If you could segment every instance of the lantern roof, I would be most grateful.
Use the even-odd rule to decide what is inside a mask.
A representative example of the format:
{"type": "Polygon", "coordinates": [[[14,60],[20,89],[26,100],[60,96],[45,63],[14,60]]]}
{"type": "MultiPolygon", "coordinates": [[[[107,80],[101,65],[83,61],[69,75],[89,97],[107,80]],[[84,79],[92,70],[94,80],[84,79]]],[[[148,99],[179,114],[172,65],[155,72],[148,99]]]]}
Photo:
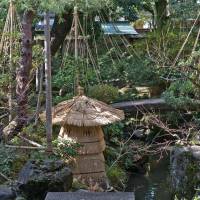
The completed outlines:
{"type": "Polygon", "coordinates": [[[120,110],[114,108],[102,102],[88,97],[84,95],[79,95],[70,100],[65,101],[60,103],[56,106],[54,107],[52,116],[53,124],[70,125],[78,126],[80,127],[85,126],[83,127],[100,126],[110,124],[124,119],[124,112],[120,110]]]}

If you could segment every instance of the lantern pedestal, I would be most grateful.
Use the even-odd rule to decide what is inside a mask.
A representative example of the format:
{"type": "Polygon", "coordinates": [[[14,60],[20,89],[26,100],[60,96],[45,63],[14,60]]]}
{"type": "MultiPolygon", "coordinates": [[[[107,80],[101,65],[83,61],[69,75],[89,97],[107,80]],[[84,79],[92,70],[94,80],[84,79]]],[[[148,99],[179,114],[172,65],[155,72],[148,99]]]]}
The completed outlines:
{"type": "Polygon", "coordinates": [[[80,127],[68,125],[66,125],[61,128],[59,136],[60,139],[69,140],[71,140],[75,142],[80,144],[81,146],[78,152],[79,156],[75,158],[75,162],[73,166],[73,174],[75,178],[79,179],[85,183],[88,184],[98,183],[100,185],[105,187],[107,181],[105,167],[105,161],[103,153],[104,149],[105,151],[105,146],[104,135],[101,126],[91,127],[80,127]]]}

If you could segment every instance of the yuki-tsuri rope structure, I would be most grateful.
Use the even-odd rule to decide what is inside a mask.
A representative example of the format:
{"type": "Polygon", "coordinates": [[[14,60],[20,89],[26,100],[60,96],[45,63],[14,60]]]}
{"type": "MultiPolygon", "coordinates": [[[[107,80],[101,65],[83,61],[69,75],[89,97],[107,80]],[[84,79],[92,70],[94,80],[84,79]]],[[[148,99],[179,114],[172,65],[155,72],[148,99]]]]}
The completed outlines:
{"type": "MultiPolygon", "coordinates": [[[[83,14],[83,20],[80,20],[78,13],[74,14],[71,29],[65,40],[66,42],[63,48],[63,58],[66,56],[76,56],[74,52],[75,52],[73,48],[78,47],[78,59],[80,59],[79,63],[79,67],[82,66],[83,71],[87,71],[91,67],[93,68],[96,77],[99,84],[102,83],[100,71],[100,67],[99,60],[101,53],[99,49],[102,48],[102,44],[98,43],[96,33],[95,35],[94,15],[92,18],[88,16],[88,12],[83,14]],[[91,30],[89,32],[90,35],[88,35],[88,30],[89,26],[88,23],[90,23],[91,30]],[[75,32],[78,31],[78,39],[76,39],[75,32]],[[74,43],[78,40],[78,46],[74,43]],[[78,23],[75,23],[77,19],[78,23]]],[[[122,58],[129,57],[133,55],[133,53],[136,54],[134,50],[125,36],[121,36],[113,37],[109,35],[106,37],[101,28],[100,34],[102,41],[104,44],[105,49],[104,53],[107,52],[110,58],[111,63],[115,64],[121,61],[122,58]]],[[[101,21],[99,23],[103,22],[104,23],[106,22],[105,18],[100,11],[97,11],[97,15],[101,21]]],[[[76,79],[84,76],[86,80],[88,87],[90,84],[87,78],[87,73],[82,72],[82,74],[77,75],[76,79]]],[[[63,59],[61,68],[65,64],[63,59]]],[[[113,26],[115,26],[114,24],[113,22],[113,26]]],[[[74,81],[77,82],[77,80],[74,81]]]]}
{"type": "MultiPolygon", "coordinates": [[[[9,75],[9,87],[8,98],[9,110],[11,114],[12,111],[12,107],[13,85],[12,83],[16,65],[18,65],[18,58],[20,50],[20,43],[19,39],[22,28],[20,21],[20,19],[18,15],[15,7],[12,1],[13,0],[11,0],[6,19],[0,43],[0,66],[1,74],[5,74],[9,75]]],[[[9,118],[11,121],[12,117],[10,114],[9,118]]]]}

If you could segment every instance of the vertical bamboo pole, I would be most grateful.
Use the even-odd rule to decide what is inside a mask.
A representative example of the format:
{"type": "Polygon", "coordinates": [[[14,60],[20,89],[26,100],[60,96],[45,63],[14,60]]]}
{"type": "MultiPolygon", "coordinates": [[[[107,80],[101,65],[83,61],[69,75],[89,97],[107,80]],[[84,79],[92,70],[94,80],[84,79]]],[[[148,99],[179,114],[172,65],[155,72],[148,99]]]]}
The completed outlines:
{"type": "Polygon", "coordinates": [[[40,73],[39,75],[39,70],[37,67],[35,75],[36,78],[35,81],[35,89],[37,94],[39,91],[39,86],[40,82],[39,84],[40,77],[39,79],[40,73]]]}
{"type": "Polygon", "coordinates": [[[78,57],[78,9],[76,5],[74,8],[74,13],[75,27],[75,58],[77,61],[78,57]]]}
{"type": "MultiPolygon", "coordinates": [[[[78,33],[79,35],[78,30],[78,8],[76,5],[74,8],[74,27],[75,31],[74,29],[75,36],[74,41],[75,39],[75,58],[76,64],[78,67],[78,33]]],[[[78,94],[78,88],[80,85],[80,74],[79,69],[77,69],[76,86],[76,91],[78,94]]]]}
{"type": "Polygon", "coordinates": [[[48,152],[52,152],[52,95],[51,76],[51,58],[50,39],[50,16],[48,11],[47,13],[46,11],[44,20],[45,38],[45,76],[46,94],[46,128],[47,146],[47,150],[48,152]]]}
{"type": "Polygon", "coordinates": [[[13,69],[13,65],[12,67],[13,63],[12,61],[13,57],[13,20],[14,16],[13,9],[13,4],[12,0],[10,2],[10,33],[9,37],[10,41],[8,42],[10,42],[9,47],[9,72],[10,76],[9,85],[8,98],[9,114],[9,122],[13,121],[12,120],[12,99],[13,87],[12,83],[13,69]]]}

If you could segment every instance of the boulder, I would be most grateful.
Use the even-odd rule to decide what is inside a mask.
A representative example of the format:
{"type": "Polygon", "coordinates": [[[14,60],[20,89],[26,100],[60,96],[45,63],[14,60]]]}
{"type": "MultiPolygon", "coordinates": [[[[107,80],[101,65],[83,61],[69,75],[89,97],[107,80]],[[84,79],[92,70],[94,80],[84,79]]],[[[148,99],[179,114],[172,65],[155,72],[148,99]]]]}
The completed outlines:
{"type": "Polygon", "coordinates": [[[37,199],[44,199],[47,193],[50,192],[66,192],[70,190],[72,186],[73,179],[71,170],[66,166],[64,162],[60,161],[51,161],[48,160],[44,161],[28,161],[20,172],[18,180],[18,186],[19,192],[23,194],[28,199],[34,200],[37,199]]]}
{"type": "Polygon", "coordinates": [[[171,174],[171,181],[174,192],[178,198],[179,199],[185,198],[185,199],[189,200],[193,199],[194,196],[196,192],[196,190],[200,185],[200,146],[189,146],[185,147],[174,147],[171,152],[170,158],[171,174]]]}
{"type": "Polygon", "coordinates": [[[13,190],[5,186],[0,186],[0,200],[14,200],[16,196],[14,192],[12,191],[13,190]]]}

